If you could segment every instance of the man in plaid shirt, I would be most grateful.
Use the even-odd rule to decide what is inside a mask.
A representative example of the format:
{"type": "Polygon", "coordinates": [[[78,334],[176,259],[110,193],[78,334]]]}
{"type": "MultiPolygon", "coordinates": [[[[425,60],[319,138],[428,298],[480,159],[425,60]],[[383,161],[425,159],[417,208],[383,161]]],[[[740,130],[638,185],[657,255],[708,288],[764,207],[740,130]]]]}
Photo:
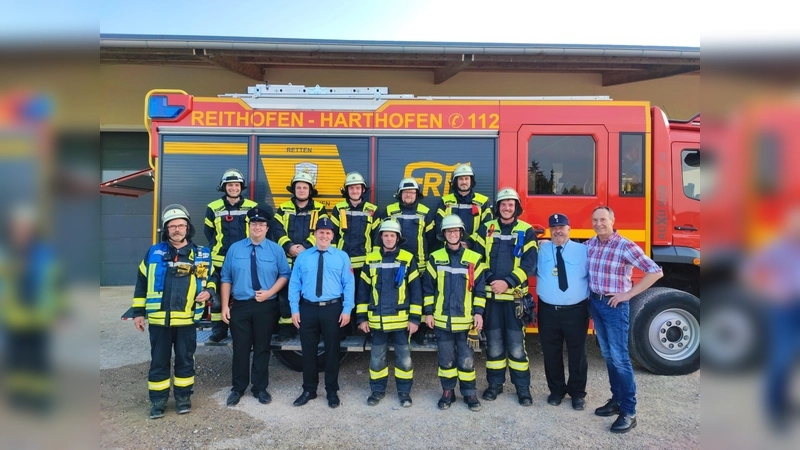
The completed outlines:
{"type": "Polygon", "coordinates": [[[603,406],[595,410],[595,414],[601,416],[618,415],[610,430],[615,433],[626,433],[636,426],[636,389],[633,370],[628,350],[628,342],[630,299],[646,290],[663,276],[662,269],[646,256],[640,247],[630,240],[619,235],[613,228],[615,217],[612,209],[606,206],[599,206],[592,212],[592,224],[597,236],[587,241],[590,296],[590,309],[602,354],[607,364],[612,398],[603,406]],[[646,273],[635,286],[632,281],[633,266],[646,273]]]}

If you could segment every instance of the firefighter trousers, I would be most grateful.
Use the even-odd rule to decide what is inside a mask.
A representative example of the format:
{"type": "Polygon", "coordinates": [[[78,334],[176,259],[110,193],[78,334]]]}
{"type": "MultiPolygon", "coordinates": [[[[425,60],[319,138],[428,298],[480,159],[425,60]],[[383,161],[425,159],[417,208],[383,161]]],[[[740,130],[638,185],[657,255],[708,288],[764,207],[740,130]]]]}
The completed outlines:
{"type": "Polygon", "coordinates": [[[370,385],[371,391],[385,392],[388,382],[389,369],[387,359],[387,354],[390,340],[394,348],[395,356],[395,376],[398,393],[410,393],[413,382],[413,368],[409,340],[409,333],[407,329],[401,329],[388,332],[377,330],[372,330],[372,344],[370,362],[370,385]]]}
{"type": "Polygon", "coordinates": [[[474,366],[474,351],[467,343],[467,331],[459,332],[452,332],[435,328],[438,346],[438,375],[444,390],[455,390],[457,379],[460,383],[460,391],[463,396],[473,396],[477,394],[476,377],[474,366]]]}
{"type": "Polygon", "coordinates": [[[487,353],[486,357],[487,379],[489,385],[502,385],[505,381],[506,368],[508,368],[510,379],[515,386],[526,387],[530,386],[530,380],[529,361],[526,353],[524,341],[525,335],[523,321],[516,317],[515,311],[516,307],[514,301],[502,301],[487,299],[484,315],[484,329],[487,340],[487,353]]]}
{"type": "Polygon", "coordinates": [[[196,328],[193,324],[188,326],[169,327],[149,325],[149,331],[151,346],[151,362],[148,377],[149,394],[151,401],[168,399],[170,391],[170,366],[172,353],[174,348],[174,397],[190,396],[193,392],[195,371],[194,364],[194,356],[196,348],[196,328]]]}

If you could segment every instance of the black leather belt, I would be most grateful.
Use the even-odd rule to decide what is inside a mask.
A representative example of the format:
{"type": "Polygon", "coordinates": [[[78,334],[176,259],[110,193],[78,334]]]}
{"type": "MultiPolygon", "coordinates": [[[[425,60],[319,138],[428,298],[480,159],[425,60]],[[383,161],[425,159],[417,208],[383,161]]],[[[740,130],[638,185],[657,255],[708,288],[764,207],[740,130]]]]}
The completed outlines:
{"type": "Polygon", "coordinates": [[[601,300],[604,298],[609,298],[617,294],[600,294],[592,292],[590,294],[590,298],[597,300],[601,300]]]}
{"type": "Polygon", "coordinates": [[[558,311],[559,310],[564,310],[571,309],[583,306],[587,303],[587,300],[585,299],[580,302],[576,304],[570,305],[555,305],[544,302],[540,298],[539,303],[546,306],[551,307],[558,311]]]}
{"type": "Polygon", "coordinates": [[[311,301],[304,298],[302,298],[301,301],[302,303],[313,306],[317,306],[321,307],[336,304],[340,302],[342,300],[339,298],[337,298],[325,301],[317,302],[311,301]]]}

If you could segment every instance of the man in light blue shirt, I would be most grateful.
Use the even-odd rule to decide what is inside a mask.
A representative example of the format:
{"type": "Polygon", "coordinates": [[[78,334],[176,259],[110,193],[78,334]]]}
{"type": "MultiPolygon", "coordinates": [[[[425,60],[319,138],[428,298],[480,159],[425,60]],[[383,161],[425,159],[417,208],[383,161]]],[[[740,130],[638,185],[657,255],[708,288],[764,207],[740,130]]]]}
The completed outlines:
{"type": "Polygon", "coordinates": [[[569,240],[570,229],[568,217],[562,214],[553,214],[549,219],[551,241],[542,243],[538,254],[537,269],[538,325],[546,378],[549,390],[548,403],[557,407],[566,394],[570,395],[573,409],[584,410],[588,367],[585,347],[589,321],[588,299],[589,294],[587,254],[587,246],[569,240]],[[566,341],[568,356],[569,381],[565,382],[563,358],[563,345],[566,341]]]}
{"type": "Polygon", "coordinates": [[[301,342],[303,373],[303,393],[294,401],[294,406],[301,406],[317,396],[316,392],[319,382],[319,375],[317,369],[317,349],[321,333],[324,341],[326,355],[325,384],[329,406],[334,409],[341,404],[338,396],[339,348],[340,337],[339,328],[349,325],[351,312],[354,306],[355,281],[349,255],[331,245],[334,235],[335,224],[325,215],[318,220],[314,233],[316,241],[315,246],[299,254],[295,261],[289,287],[289,302],[294,326],[298,328],[301,342]]]}
{"type": "Polygon", "coordinates": [[[250,352],[252,347],[252,394],[263,404],[271,403],[271,396],[266,390],[269,383],[268,370],[270,347],[272,336],[276,329],[279,316],[277,294],[287,283],[291,273],[284,251],[275,243],[266,239],[271,208],[261,203],[247,212],[249,232],[249,237],[231,244],[221,270],[221,284],[222,320],[230,326],[233,342],[232,389],[227,402],[228,406],[236,406],[250,382],[250,352]]]}

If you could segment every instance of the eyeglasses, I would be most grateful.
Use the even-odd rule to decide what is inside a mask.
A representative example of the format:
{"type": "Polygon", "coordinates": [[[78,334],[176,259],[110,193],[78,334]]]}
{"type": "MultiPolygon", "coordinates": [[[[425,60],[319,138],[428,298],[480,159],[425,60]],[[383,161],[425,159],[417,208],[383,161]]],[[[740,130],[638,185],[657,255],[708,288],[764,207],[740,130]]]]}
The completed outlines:
{"type": "Polygon", "coordinates": [[[179,224],[181,225],[173,225],[167,226],[167,229],[171,231],[181,230],[186,228],[188,227],[184,224],[179,224]]]}
{"type": "Polygon", "coordinates": [[[453,228],[451,229],[447,229],[443,230],[443,233],[446,234],[459,234],[461,233],[461,229],[459,228],[453,228]]]}
{"type": "Polygon", "coordinates": [[[250,224],[251,227],[265,227],[267,226],[267,222],[253,221],[251,221],[250,224]]]}

